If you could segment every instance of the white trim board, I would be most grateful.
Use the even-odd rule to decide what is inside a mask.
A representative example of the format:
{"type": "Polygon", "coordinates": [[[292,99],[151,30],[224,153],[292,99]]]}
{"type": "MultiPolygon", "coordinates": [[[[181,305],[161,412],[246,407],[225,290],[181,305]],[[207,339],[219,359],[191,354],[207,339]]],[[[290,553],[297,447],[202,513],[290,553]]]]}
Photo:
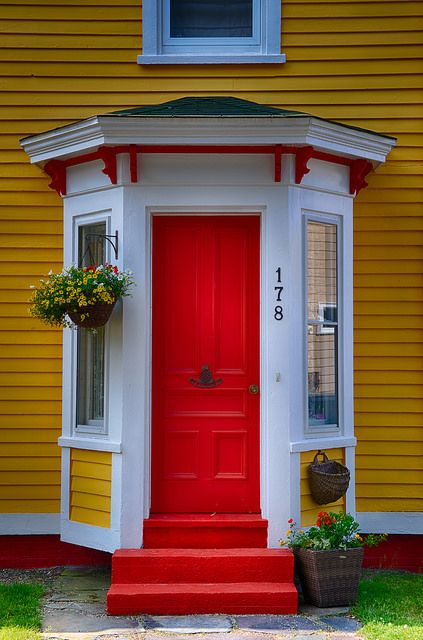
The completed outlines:
{"type": "Polygon", "coordinates": [[[360,525],[360,529],[365,533],[409,534],[418,534],[423,535],[423,512],[358,512],[357,519],[360,525]]]}
{"type": "Polygon", "coordinates": [[[55,535],[60,533],[60,513],[37,513],[33,514],[26,514],[0,514],[0,535],[55,535]]]}

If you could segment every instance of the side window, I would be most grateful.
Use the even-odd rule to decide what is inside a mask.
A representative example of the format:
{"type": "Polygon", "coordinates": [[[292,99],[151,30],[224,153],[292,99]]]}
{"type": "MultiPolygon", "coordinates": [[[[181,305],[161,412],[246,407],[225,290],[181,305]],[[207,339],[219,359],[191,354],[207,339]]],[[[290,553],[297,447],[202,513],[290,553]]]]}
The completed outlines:
{"type": "MultiPolygon", "coordinates": [[[[99,327],[95,332],[82,328],[77,329],[76,421],[75,431],[79,433],[93,433],[102,434],[106,433],[105,416],[105,381],[106,377],[105,366],[105,327],[99,327]]],[[[106,250],[103,236],[107,233],[105,221],[83,225],[78,226],[78,264],[85,267],[103,264],[106,260],[106,250]]]]}
{"type": "Polygon", "coordinates": [[[138,62],[142,64],[196,63],[279,62],[285,62],[285,56],[280,52],[281,14],[281,0],[143,0],[143,53],[138,58],[138,62]]]}
{"type": "Polygon", "coordinates": [[[339,389],[338,360],[339,349],[338,314],[338,225],[308,218],[306,223],[307,287],[307,371],[308,421],[307,428],[308,432],[325,431],[336,431],[339,427],[339,389]]]}

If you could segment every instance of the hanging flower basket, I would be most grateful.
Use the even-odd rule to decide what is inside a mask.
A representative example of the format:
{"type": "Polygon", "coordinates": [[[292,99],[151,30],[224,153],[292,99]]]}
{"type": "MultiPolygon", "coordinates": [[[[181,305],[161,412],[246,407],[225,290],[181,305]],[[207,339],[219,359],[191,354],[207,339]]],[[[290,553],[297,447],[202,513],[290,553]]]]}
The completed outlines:
{"type": "Polygon", "coordinates": [[[49,325],[59,327],[72,327],[79,326],[91,329],[105,325],[109,319],[116,302],[120,297],[129,295],[129,289],[134,283],[131,271],[119,271],[116,266],[106,264],[98,266],[82,267],[71,266],[65,269],[60,274],[49,273],[48,279],[41,280],[39,286],[34,288],[30,301],[30,311],[32,315],[49,325]]]}
{"type": "Polygon", "coordinates": [[[315,456],[313,462],[309,467],[309,478],[311,494],[316,503],[321,504],[326,504],[334,502],[344,495],[348,489],[350,478],[350,472],[348,468],[335,460],[329,460],[326,454],[319,450],[315,456]],[[319,463],[318,456],[323,455],[323,461],[319,463]]]}
{"type": "Polygon", "coordinates": [[[98,328],[104,326],[108,321],[114,308],[116,301],[109,303],[103,303],[99,302],[92,305],[88,305],[82,309],[75,311],[68,309],[67,314],[75,326],[86,328],[98,328]]]}

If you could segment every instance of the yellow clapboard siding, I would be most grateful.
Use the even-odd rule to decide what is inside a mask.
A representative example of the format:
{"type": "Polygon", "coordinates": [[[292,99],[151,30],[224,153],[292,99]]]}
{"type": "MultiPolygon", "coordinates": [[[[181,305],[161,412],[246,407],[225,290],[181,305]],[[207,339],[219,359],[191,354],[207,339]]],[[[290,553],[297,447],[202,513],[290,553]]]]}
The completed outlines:
{"type": "Polygon", "coordinates": [[[421,438],[423,426],[421,427],[388,427],[384,425],[380,428],[378,428],[367,426],[356,427],[356,434],[362,442],[373,441],[382,441],[386,440],[390,441],[415,442],[419,442],[421,438]]]}
{"type": "Polygon", "coordinates": [[[78,449],[73,449],[72,460],[75,461],[88,462],[94,464],[101,464],[110,466],[111,460],[110,453],[101,451],[94,451],[78,449]]]}
{"type": "Polygon", "coordinates": [[[112,454],[107,452],[72,449],[71,454],[70,487],[70,509],[69,520],[105,527],[110,527],[111,498],[111,476],[112,454]]]}
{"type": "Polygon", "coordinates": [[[14,499],[6,500],[0,500],[0,513],[60,513],[60,499],[50,500],[44,500],[33,498],[34,499],[18,500],[14,499]]]}
{"type": "MultiPolygon", "coordinates": [[[[380,478],[378,484],[360,483],[357,489],[357,498],[390,498],[395,499],[397,498],[420,499],[423,504],[422,482],[416,483],[414,480],[415,472],[410,483],[398,484],[384,481],[384,477],[380,478]]],[[[420,479],[423,474],[423,469],[420,476],[420,479]]]]}
{"type": "Polygon", "coordinates": [[[111,489],[111,485],[110,481],[106,480],[102,480],[97,478],[85,478],[81,477],[73,476],[71,480],[71,489],[75,491],[82,493],[93,493],[97,496],[106,496],[110,497],[111,489]]]}
{"type": "Polygon", "coordinates": [[[369,498],[357,497],[356,503],[358,512],[419,512],[423,511],[423,500],[416,499],[396,498],[369,498]]]}
{"type": "Polygon", "coordinates": [[[421,412],[423,415],[423,407],[421,398],[410,398],[406,399],[400,398],[364,398],[356,397],[355,402],[355,407],[356,411],[369,412],[377,412],[382,411],[394,413],[397,412],[399,413],[404,412],[421,412]]]}
{"type": "Polygon", "coordinates": [[[423,335],[423,329],[415,329],[407,328],[400,332],[396,329],[355,329],[354,334],[355,344],[372,342],[374,343],[378,342],[385,343],[389,342],[406,343],[417,343],[422,341],[423,335]]]}
{"type": "Polygon", "coordinates": [[[60,498],[60,484],[56,485],[40,485],[34,486],[30,485],[24,486],[20,486],[15,484],[11,486],[4,486],[0,485],[0,500],[16,500],[39,499],[51,500],[60,498]]]}
{"type": "Polygon", "coordinates": [[[26,443],[22,444],[12,443],[3,444],[0,449],[0,457],[20,457],[24,458],[41,457],[52,457],[60,455],[60,449],[57,444],[40,443],[26,443]]]}
{"type": "Polygon", "coordinates": [[[0,427],[11,428],[28,428],[39,429],[46,428],[50,429],[57,428],[61,428],[61,415],[50,414],[38,415],[32,415],[30,416],[19,413],[8,415],[0,413],[0,427]]]}
{"type": "Polygon", "coordinates": [[[10,457],[8,458],[0,458],[0,468],[1,472],[11,471],[28,472],[36,472],[41,471],[45,472],[56,471],[60,472],[60,459],[56,457],[52,458],[39,457],[37,458],[22,458],[18,457],[14,458],[10,457]]]}
{"type": "Polygon", "coordinates": [[[60,431],[57,429],[52,430],[48,429],[20,429],[17,435],[16,429],[0,429],[0,443],[10,442],[11,443],[16,442],[18,434],[19,442],[56,442],[58,437],[60,436],[60,431]]]}
{"type": "Polygon", "coordinates": [[[284,1],[284,9],[283,14],[286,19],[292,17],[310,19],[311,7],[313,17],[322,19],[338,17],[348,18],[348,22],[351,17],[366,18],[376,16],[380,17],[407,16],[422,16],[421,5],[417,2],[403,2],[404,6],[399,7],[398,3],[372,2],[361,3],[347,2],[294,2],[292,3],[284,1]]]}
{"type": "Polygon", "coordinates": [[[73,490],[71,494],[71,512],[74,507],[81,507],[85,509],[89,509],[95,511],[101,511],[106,513],[110,515],[110,496],[93,495],[86,493],[80,493],[74,490],[73,490]]]}
{"type": "Polygon", "coordinates": [[[18,387],[22,389],[22,387],[60,387],[61,390],[61,374],[53,372],[51,373],[29,372],[22,372],[18,373],[14,372],[9,372],[6,367],[6,372],[2,373],[2,362],[0,358],[0,388],[9,387],[18,387]]]}
{"type": "Polygon", "coordinates": [[[77,460],[74,460],[72,466],[72,475],[77,476],[91,478],[99,478],[105,480],[110,480],[110,469],[108,465],[104,465],[88,462],[81,462],[77,460]]]}
{"type": "Polygon", "coordinates": [[[0,486],[8,485],[12,484],[16,486],[21,485],[26,485],[30,486],[35,485],[41,486],[43,485],[60,486],[60,472],[44,470],[25,471],[21,470],[4,470],[0,466],[0,486]]]}
{"type": "MultiPolygon", "coordinates": [[[[38,401],[61,401],[62,392],[60,387],[46,387],[40,386],[38,387],[28,387],[25,391],[25,401],[27,402],[31,400],[38,401]]],[[[22,398],[22,387],[5,387],[0,389],[0,400],[20,402],[22,398]]]]}
{"type": "MultiPolygon", "coordinates": [[[[354,388],[354,393],[356,398],[421,398],[421,385],[419,384],[412,385],[398,384],[394,385],[384,384],[360,385],[356,384],[354,388]]],[[[422,406],[422,412],[423,410],[423,404],[422,406]]]]}
{"type": "Polygon", "coordinates": [[[87,509],[75,506],[73,506],[71,513],[71,520],[73,521],[105,528],[110,528],[110,515],[109,513],[96,510],[87,509]]]}
{"type": "MultiPolygon", "coordinates": [[[[49,374],[60,369],[61,342],[42,343],[47,329],[29,318],[24,311],[29,294],[24,288],[30,276],[39,277],[38,263],[45,265],[44,273],[61,261],[62,200],[47,187],[48,179],[38,168],[30,165],[17,139],[82,118],[140,104],[152,104],[190,95],[231,95],[281,107],[289,107],[397,136],[398,144],[386,164],[369,177],[369,188],[362,191],[355,202],[355,274],[355,308],[358,343],[355,351],[356,391],[373,404],[357,404],[356,420],[360,442],[359,465],[370,461],[377,470],[390,462],[409,471],[414,460],[412,432],[422,426],[422,412],[416,406],[416,385],[421,385],[422,353],[412,342],[423,330],[421,284],[423,257],[421,230],[421,140],[416,133],[422,131],[420,95],[415,89],[420,81],[422,48],[420,27],[421,3],[394,0],[362,2],[284,0],[282,8],[282,50],[287,53],[287,65],[186,65],[146,67],[134,62],[141,46],[141,3],[137,0],[63,0],[22,0],[2,6],[2,99],[0,109],[0,175],[3,179],[0,215],[3,230],[0,274],[10,283],[0,290],[0,322],[4,333],[13,334],[16,345],[5,339],[1,345],[0,372],[47,373],[41,384],[58,389],[49,374]],[[409,446],[408,455],[398,456],[375,453],[369,443],[384,443],[380,435],[395,445],[394,427],[403,428],[402,446],[409,446]],[[377,437],[367,431],[377,428],[377,437]],[[381,340],[393,341],[392,347],[381,340]]],[[[27,433],[32,429],[56,429],[60,423],[60,403],[41,400],[21,402],[23,412],[17,415],[11,399],[1,404],[0,425],[27,433]]],[[[358,504],[362,510],[398,509],[403,500],[374,497],[358,504]]],[[[45,501],[21,501],[27,511],[48,511],[45,501]]],[[[20,461],[46,460],[35,442],[32,459],[24,449],[20,461]]],[[[75,487],[81,480],[84,494],[95,478],[74,478],[75,487]]],[[[36,388],[30,375],[20,379],[23,388],[36,388]]],[[[303,512],[303,519],[315,517],[313,508],[303,512]]],[[[55,444],[51,460],[58,461],[59,449],[55,444]]],[[[12,389],[18,383],[16,377],[7,386],[12,389]]],[[[87,521],[82,511],[73,517],[87,521]]],[[[93,457],[81,462],[93,465],[93,457]]]]}
{"type": "Polygon", "coordinates": [[[366,371],[356,370],[354,377],[356,384],[363,384],[373,385],[379,383],[383,378],[383,382],[387,384],[397,384],[406,386],[409,385],[421,385],[423,382],[423,365],[422,370],[418,371],[393,370],[381,372],[382,371],[366,371]]]}
{"type": "Polygon", "coordinates": [[[379,317],[367,315],[356,315],[355,320],[355,327],[357,330],[362,329],[376,329],[379,324],[381,329],[391,329],[395,328],[400,331],[404,330],[420,328],[421,324],[421,318],[417,315],[413,315],[405,317],[397,316],[387,317],[385,316],[379,317]]]}
{"type": "MultiPolygon", "coordinates": [[[[415,470],[408,470],[410,469],[401,470],[401,474],[396,470],[389,469],[377,470],[370,469],[362,470],[358,470],[356,474],[357,483],[364,485],[371,485],[380,488],[380,485],[385,485],[390,491],[390,485],[402,484],[402,490],[410,485],[417,485],[416,488],[422,496],[422,489],[421,485],[423,484],[423,469],[422,467],[420,477],[416,475],[415,470]]],[[[413,497],[412,494],[406,494],[405,497],[413,497]]],[[[367,489],[363,486],[362,491],[363,492],[367,489]]],[[[367,495],[371,495],[369,492],[367,495]]]]}
{"type": "Polygon", "coordinates": [[[402,456],[414,456],[423,454],[423,442],[418,442],[411,445],[407,442],[391,442],[387,441],[383,442],[359,442],[357,446],[357,456],[364,455],[362,454],[377,456],[385,456],[383,455],[391,456],[395,455],[402,456]]]}
{"type": "Polygon", "coordinates": [[[58,358],[33,358],[30,360],[11,358],[2,358],[0,355],[0,378],[2,378],[6,372],[9,376],[2,382],[6,385],[9,380],[13,383],[14,379],[18,381],[18,384],[22,384],[21,376],[25,376],[26,384],[32,382],[37,383],[32,373],[37,373],[37,378],[39,375],[43,384],[49,381],[53,384],[53,381],[59,380],[59,385],[62,374],[62,361],[58,358]],[[29,374],[30,380],[28,378],[29,374]]]}
{"type": "Polygon", "coordinates": [[[404,413],[403,415],[394,413],[386,413],[382,412],[370,413],[356,411],[355,418],[355,423],[357,426],[388,427],[417,427],[415,426],[421,427],[422,423],[422,417],[421,412],[413,413],[404,413]]]}

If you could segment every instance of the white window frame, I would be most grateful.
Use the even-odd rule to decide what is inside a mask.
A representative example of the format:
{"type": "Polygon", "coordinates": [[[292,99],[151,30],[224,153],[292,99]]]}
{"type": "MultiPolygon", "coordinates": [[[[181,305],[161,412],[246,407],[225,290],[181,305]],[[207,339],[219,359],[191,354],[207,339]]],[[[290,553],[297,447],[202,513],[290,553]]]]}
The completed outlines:
{"type": "MultiPolygon", "coordinates": [[[[343,412],[344,382],[343,343],[344,337],[343,310],[344,306],[343,299],[343,256],[342,252],[343,242],[343,221],[341,216],[306,212],[303,218],[304,294],[304,390],[304,436],[311,438],[330,435],[342,435],[344,428],[343,412]],[[309,425],[309,398],[308,375],[308,329],[310,325],[317,325],[317,334],[334,333],[334,329],[330,327],[323,327],[319,321],[309,322],[308,309],[308,222],[314,222],[336,226],[336,236],[337,240],[336,247],[337,299],[337,356],[336,360],[338,424],[309,425]]],[[[321,306],[331,306],[327,303],[319,303],[319,313],[321,306]]]]}
{"type": "MultiPolygon", "coordinates": [[[[72,413],[73,417],[72,424],[72,431],[74,436],[83,435],[108,436],[108,390],[109,368],[109,344],[110,340],[109,335],[109,328],[106,324],[104,338],[104,418],[102,421],[98,420],[87,420],[87,424],[80,424],[78,421],[78,332],[74,331],[72,350],[73,364],[73,384],[72,413]]],[[[92,215],[75,216],[73,220],[73,254],[72,259],[74,264],[78,264],[79,248],[79,231],[81,227],[96,224],[105,223],[106,234],[111,234],[111,217],[103,214],[94,214],[92,215]]],[[[105,261],[110,262],[110,248],[109,243],[105,242],[105,261]]],[[[89,393],[86,402],[89,402],[89,393]]]]}
{"type": "Polygon", "coordinates": [[[158,64],[251,63],[282,63],[286,61],[286,56],[280,52],[281,13],[281,0],[253,0],[253,36],[249,38],[171,38],[169,34],[169,0],[144,0],[143,7],[143,52],[137,59],[138,64],[158,64]]]}

